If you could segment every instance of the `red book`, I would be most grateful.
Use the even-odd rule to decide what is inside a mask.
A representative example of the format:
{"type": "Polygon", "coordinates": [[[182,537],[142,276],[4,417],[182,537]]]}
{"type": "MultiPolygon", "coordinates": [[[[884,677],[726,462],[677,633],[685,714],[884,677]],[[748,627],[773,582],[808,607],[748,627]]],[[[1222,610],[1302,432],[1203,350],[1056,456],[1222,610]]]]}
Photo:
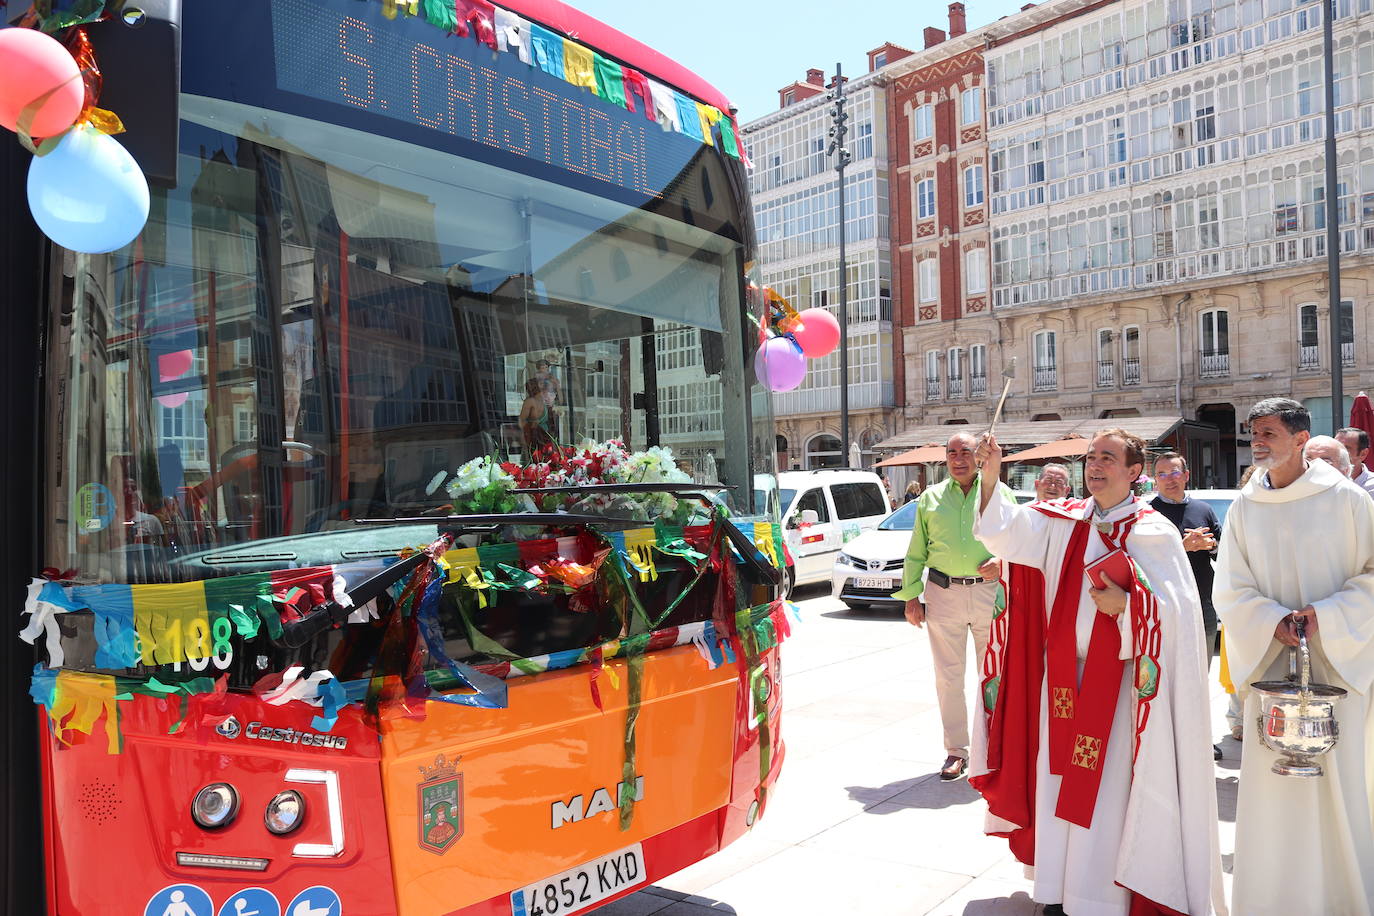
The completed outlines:
{"type": "Polygon", "coordinates": [[[1096,588],[1106,588],[1104,578],[1109,579],[1120,588],[1129,591],[1131,583],[1134,577],[1127,554],[1123,548],[1117,548],[1086,564],[1084,568],[1085,574],[1096,588]]]}

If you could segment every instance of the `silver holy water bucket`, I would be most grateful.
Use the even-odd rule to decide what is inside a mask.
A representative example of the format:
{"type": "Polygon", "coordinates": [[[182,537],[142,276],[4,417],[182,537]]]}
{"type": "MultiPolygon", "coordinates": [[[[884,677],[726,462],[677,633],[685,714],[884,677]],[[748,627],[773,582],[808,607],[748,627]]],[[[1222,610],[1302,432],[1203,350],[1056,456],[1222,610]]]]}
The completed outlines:
{"type": "Polygon", "coordinates": [[[1250,685],[1258,693],[1262,711],[1257,723],[1260,740],[1268,748],[1281,755],[1270,770],[1277,775],[1311,778],[1323,775],[1323,770],[1317,760],[1337,744],[1339,729],[1334,714],[1335,703],[1348,691],[1331,685],[1312,684],[1310,652],[1304,629],[1299,623],[1299,647],[1290,647],[1290,675],[1284,680],[1255,682],[1250,685]]]}

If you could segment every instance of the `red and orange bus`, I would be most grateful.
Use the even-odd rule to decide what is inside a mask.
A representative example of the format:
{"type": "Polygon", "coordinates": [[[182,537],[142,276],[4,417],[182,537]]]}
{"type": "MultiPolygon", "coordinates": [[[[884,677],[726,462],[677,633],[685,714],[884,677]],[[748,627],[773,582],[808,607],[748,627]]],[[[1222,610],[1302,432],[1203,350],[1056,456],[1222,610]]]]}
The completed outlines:
{"type": "Polygon", "coordinates": [[[757,822],[782,761],[777,643],[785,633],[769,399],[752,372],[763,305],[751,300],[753,236],[742,149],[725,98],[685,68],[555,0],[247,0],[229,2],[112,3],[87,29],[105,80],[100,103],[125,121],[124,141],[152,182],[151,217],[137,240],[110,254],[75,253],[44,240],[23,213],[25,153],[11,142],[0,155],[0,299],[10,320],[1,338],[3,567],[15,595],[29,581],[25,642],[5,640],[0,801],[0,912],[127,916],[339,916],[345,914],[556,916],[590,910],[711,855],[757,822]]]}

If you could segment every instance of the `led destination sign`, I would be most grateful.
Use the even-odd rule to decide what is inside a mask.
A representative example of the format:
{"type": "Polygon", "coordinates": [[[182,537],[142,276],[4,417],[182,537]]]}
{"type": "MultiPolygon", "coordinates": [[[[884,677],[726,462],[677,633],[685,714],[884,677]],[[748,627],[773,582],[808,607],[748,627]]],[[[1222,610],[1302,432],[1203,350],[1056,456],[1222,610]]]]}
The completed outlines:
{"type": "Polygon", "coordinates": [[[277,88],[394,120],[398,137],[418,128],[431,133],[421,142],[444,150],[444,134],[644,194],[659,197],[701,147],[701,142],[686,135],[665,130],[640,111],[630,112],[524,62],[514,52],[498,53],[471,37],[449,36],[415,18],[384,19],[380,4],[360,4],[353,0],[272,0],[271,11],[277,88]]]}

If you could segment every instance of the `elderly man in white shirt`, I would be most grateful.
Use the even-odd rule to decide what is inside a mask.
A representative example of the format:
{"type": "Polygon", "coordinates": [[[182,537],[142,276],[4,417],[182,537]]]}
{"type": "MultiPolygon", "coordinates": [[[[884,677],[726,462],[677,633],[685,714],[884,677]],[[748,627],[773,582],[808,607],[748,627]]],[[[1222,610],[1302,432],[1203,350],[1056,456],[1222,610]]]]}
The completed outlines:
{"type": "Polygon", "coordinates": [[[1303,449],[1303,456],[1307,461],[1322,460],[1328,463],[1346,477],[1352,477],[1352,459],[1347,449],[1336,439],[1329,436],[1319,435],[1310,437],[1303,449]]]}
{"type": "Polygon", "coordinates": [[[1348,427],[1337,431],[1336,437],[1345,448],[1352,463],[1352,469],[1349,473],[1353,481],[1374,498],[1374,475],[1365,464],[1371,446],[1369,432],[1357,427],[1348,427]]]}

